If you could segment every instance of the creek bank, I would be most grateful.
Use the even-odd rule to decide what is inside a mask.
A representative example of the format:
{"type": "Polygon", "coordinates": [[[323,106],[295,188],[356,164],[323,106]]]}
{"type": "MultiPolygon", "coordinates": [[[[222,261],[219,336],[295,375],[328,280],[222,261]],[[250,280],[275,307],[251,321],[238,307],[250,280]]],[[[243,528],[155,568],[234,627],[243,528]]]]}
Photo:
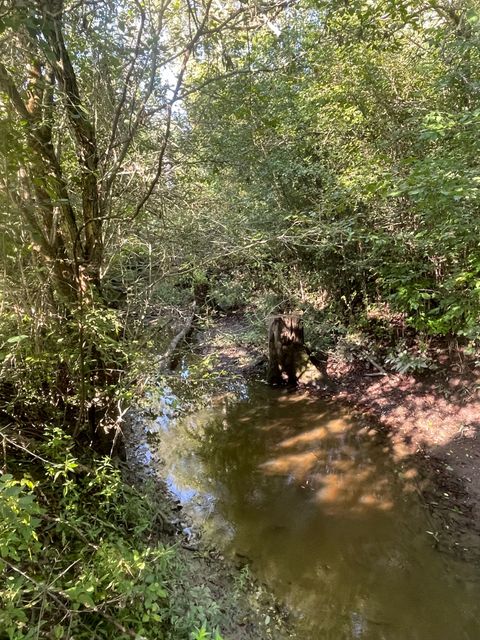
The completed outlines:
{"type": "MultiPolygon", "coordinates": [[[[432,514],[432,544],[440,550],[464,558],[478,560],[478,543],[477,512],[479,501],[472,475],[478,478],[480,456],[476,434],[475,415],[480,415],[473,379],[445,367],[432,376],[422,378],[404,375],[379,376],[374,366],[367,362],[346,363],[332,357],[327,361],[323,372],[317,375],[310,369],[299,382],[303,393],[342,404],[359,419],[360,424],[374,424],[379,433],[379,442],[387,443],[393,454],[393,462],[401,477],[407,471],[432,514]]],[[[185,589],[194,594],[207,591],[211,602],[217,602],[221,630],[225,639],[239,640],[295,637],[290,629],[294,623],[266,589],[251,579],[244,558],[236,565],[225,558],[220,550],[208,544],[167,486],[164,466],[153,444],[155,438],[149,435],[148,425],[157,420],[161,430],[175,413],[167,394],[157,408],[148,398],[146,412],[129,416],[127,443],[130,465],[138,482],[154,485],[161,513],[157,526],[163,539],[177,548],[180,562],[186,567],[185,589]]],[[[199,356],[206,361],[215,388],[212,399],[223,393],[237,393],[248,378],[264,378],[266,366],[265,353],[252,338],[250,326],[242,315],[218,317],[206,329],[197,333],[190,346],[196,355],[191,359],[192,371],[199,356]]],[[[178,376],[189,375],[190,363],[187,356],[178,376]]]]}
{"type": "Polygon", "coordinates": [[[480,397],[478,391],[478,377],[473,370],[461,371],[461,365],[450,362],[444,363],[436,372],[421,376],[394,374],[377,377],[367,363],[350,364],[333,362],[327,366],[327,374],[334,385],[328,390],[315,390],[319,395],[347,403],[363,416],[375,419],[386,433],[398,461],[418,470],[418,486],[437,524],[438,530],[435,534],[439,547],[448,549],[465,558],[480,560],[479,540],[480,536],[480,444],[479,435],[480,397]]]}

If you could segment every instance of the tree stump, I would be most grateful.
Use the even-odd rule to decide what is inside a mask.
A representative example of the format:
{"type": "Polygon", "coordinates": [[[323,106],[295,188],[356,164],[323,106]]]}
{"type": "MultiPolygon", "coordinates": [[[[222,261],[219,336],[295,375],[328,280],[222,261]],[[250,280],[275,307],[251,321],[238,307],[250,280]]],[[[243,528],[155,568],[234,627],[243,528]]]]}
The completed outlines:
{"type": "Polygon", "coordinates": [[[269,384],[274,385],[282,384],[286,376],[289,385],[295,386],[297,382],[297,368],[304,349],[304,339],[303,324],[301,316],[292,314],[286,315],[278,315],[274,316],[270,319],[269,330],[269,364],[267,376],[267,380],[269,384]]]}

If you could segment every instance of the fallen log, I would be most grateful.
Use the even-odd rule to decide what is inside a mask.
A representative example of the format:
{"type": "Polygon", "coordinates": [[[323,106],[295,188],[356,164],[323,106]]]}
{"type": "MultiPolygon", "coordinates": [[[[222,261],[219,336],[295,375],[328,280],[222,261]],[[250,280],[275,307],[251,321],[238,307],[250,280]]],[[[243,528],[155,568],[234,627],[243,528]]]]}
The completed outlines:
{"type": "Polygon", "coordinates": [[[389,376],[389,373],[365,351],[361,351],[361,355],[376,369],[378,373],[377,375],[380,375],[389,376]]]}
{"type": "Polygon", "coordinates": [[[167,349],[161,357],[159,364],[161,370],[169,369],[173,369],[175,364],[175,353],[178,347],[189,335],[193,329],[193,325],[195,317],[196,302],[192,303],[192,310],[191,314],[187,319],[185,324],[179,332],[174,337],[171,341],[167,349]]]}

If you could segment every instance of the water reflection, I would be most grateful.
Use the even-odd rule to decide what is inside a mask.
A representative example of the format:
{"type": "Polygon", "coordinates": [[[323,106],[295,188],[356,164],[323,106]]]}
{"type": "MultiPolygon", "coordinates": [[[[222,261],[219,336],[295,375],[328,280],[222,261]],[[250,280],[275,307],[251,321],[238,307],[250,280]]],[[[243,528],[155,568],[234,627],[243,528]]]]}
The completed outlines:
{"type": "Polygon", "coordinates": [[[432,527],[420,502],[415,483],[416,470],[406,460],[399,464],[385,436],[371,425],[360,425],[340,408],[296,394],[280,393],[261,387],[251,392],[249,401],[238,402],[226,397],[222,404],[172,427],[162,438],[161,451],[179,495],[193,506],[195,515],[204,519],[207,531],[229,551],[249,558],[257,575],[270,584],[300,616],[300,638],[315,640],[344,640],[352,638],[375,640],[474,640],[480,638],[480,594],[475,570],[437,552],[427,531],[432,527]]]}

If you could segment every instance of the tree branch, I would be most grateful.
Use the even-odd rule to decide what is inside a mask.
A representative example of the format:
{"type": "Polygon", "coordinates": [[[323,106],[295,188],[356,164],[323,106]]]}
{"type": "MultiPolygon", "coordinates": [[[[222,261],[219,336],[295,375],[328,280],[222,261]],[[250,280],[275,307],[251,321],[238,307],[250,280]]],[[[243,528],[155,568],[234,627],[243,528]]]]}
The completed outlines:
{"type": "Polygon", "coordinates": [[[0,90],[4,91],[8,96],[12,104],[21,118],[30,121],[31,117],[26,105],[17,89],[15,84],[5,66],[0,62],[0,90]]]}
{"type": "MultiPolygon", "coordinates": [[[[63,8],[63,0],[57,0],[54,13],[44,2],[40,2],[43,15],[42,29],[43,35],[50,47],[50,51],[44,47],[44,52],[51,63],[58,82],[63,91],[63,96],[67,114],[77,145],[77,156],[82,172],[82,208],[85,225],[85,236],[84,259],[95,272],[101,259],[102,248],[101,227],[99,214],[98,179],[98,151],[94,128],[87,115],[82,103],[76,75],[65,44],[62,28],[63,8]]],[[[94,272],[92,277],[97,278],[94,272]]]]}
{"type": "Polygon", "coordinates": [[[197,43],[203,34],[205,26],[209,17],[209,13],[213,0],[208,0],[203,18],[194,36],[191,40],[187,51],[184,56],[177,78],[177,81],[173,91],[172,96],[167,105],[167,111],[165,131],[163,140],[157,162],[157,168],[154,176],[146,192],[138,204],[131,218],[132,222],[137,217],[152,194],[162,175],[164,158],[170,137],[174,104],[177,102],[183,82],[189,59],[197,43]]]}

